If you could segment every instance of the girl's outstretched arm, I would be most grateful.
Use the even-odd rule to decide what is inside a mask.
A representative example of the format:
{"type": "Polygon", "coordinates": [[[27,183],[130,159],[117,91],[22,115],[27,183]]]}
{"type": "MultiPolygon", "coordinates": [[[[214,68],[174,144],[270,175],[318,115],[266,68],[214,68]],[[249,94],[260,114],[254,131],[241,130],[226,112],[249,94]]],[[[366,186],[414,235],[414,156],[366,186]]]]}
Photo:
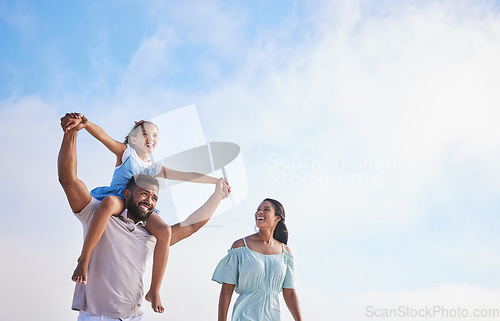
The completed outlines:
{"type": "Polygon", "coordinates": [[[162,171],[157,175],[163,178],[168,179],[193,182],[197,183],[216,184],[218,180],[217,178],[205,175],[200,173],[194,172],[186,172],[178,171],[162,166],[162,171]]]}
{"type": "Polygon", "coordinates": [[[103,144],[113,153],[117,156],[118,163],[121,163],[121,158],[126,148],[125,144],[117,141],[110,137],[102,128],[95,124],[91,122],[84,116],[82,116],[84,121],[86,124],[85,128],[89,133],[103,144]]]}

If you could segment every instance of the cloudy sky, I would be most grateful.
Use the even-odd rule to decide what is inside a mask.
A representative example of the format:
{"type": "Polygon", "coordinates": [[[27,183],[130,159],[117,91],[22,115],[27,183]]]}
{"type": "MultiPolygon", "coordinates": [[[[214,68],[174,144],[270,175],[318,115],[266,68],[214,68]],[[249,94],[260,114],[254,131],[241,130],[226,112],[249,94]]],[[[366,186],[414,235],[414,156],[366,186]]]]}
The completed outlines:
{"type": "MultiPolygon", "coordinates": [[[[147,303],[143,309],[149,320],[215,320],[220,286],[209,280],[216,265],[233,241],[254,232],[253,212],[263,198],[274,197],[284,203],[290,235],[289,244],[295,256],[297,290],[305,320],[370,320],[389,312],[398,312],[398,320],[449,316],[500,313],[500,222],[500,168],[497,162],[500,156],[500,4],[496,1],[367,1],[155,1],[0,1],[0,130],[4,146],[0,153],[3,170],[0,287],[0,312],[5,320],[31,320],[35,316],[56,321],[76,319],[77,313],[70,310],[73,286],[70,278],[82,243],[80,224],[72,215],[57,179],[56,161],[62,135],[58,120],[67,111],[80,111],[118,140],[125,136],[135,120],[150,118],[195,103],[206,139],[239,144],[247,179],[248,195],[242,202],[213,219],[209,226],[191,238],[173,247],[162,291],[165,315],[154,315],[147,303]]],[[[89,188],[107,184],[112,176],[114,157],[83,131],[79,138],[79,175],[89,188]]],[[[293,320],[283,304],[283,320],[293,320]]],[[[162,143],[182,138],[162,136],[162,143]]]]}

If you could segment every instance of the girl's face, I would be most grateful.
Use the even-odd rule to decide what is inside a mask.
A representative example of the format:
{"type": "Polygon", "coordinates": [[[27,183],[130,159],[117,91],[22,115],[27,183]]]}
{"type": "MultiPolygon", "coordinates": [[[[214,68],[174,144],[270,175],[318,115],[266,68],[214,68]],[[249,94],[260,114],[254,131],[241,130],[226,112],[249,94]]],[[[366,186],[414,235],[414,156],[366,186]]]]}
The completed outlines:
{"type": "Polygon", "coordinates": [[[257,228],[268,227],[272,227],[276,226],[276,225],[280,219],[280,217],[276,215],[275,216],[275,211],[273,206],[271,202],[267,201],[263,201],[259,206],[255,214],[255,216],[256,224],[257,228]]]}
{"type": "Polygon", "coordinates": [[[153,124],[149,123],[145,123],[142,125],[137,127],[134,131],[134,133],[131,137],[131,142],[134,148],[137,151],[149,154],[155,150],[158,144],[159,136],[157,127],[153,124]]]}

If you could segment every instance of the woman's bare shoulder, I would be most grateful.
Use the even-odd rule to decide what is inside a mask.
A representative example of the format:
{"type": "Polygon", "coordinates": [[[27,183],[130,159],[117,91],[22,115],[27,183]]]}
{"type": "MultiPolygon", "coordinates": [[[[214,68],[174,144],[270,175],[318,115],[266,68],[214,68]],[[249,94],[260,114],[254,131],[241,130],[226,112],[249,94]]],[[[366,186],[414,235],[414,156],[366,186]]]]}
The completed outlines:
{"type": "Polygon", "coordinates": [[[245,247],[245,245],[244,238],[248,244],[249,241],[252,242],[254,237],[255,237],[255,234],[253,234],[248,236],[247,236],[243,238],[236,240],[233,244],[231,248],[245,247]]]}
{"type": "Polygon", "coordinates": [[[236,240],[232,245],[231,247],[232,249],[246,246],[244,244],[243,238],[236,240]]]}

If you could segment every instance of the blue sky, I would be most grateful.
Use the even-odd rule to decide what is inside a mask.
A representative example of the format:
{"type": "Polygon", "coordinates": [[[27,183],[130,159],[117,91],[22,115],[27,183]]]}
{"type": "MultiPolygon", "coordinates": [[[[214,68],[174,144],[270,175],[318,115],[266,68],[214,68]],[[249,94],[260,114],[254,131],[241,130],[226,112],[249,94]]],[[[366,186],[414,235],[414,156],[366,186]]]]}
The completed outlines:
{"type": "Polygon", "coordinates": [[[96,73],[103,77],[104,88],[112,92],[116,89],[117,83],[141,44],[161,28],[167,29],[170,35],[166,51],[162,53],[162,58],[169,67],[169,71],[154,78],[159,85],[177,90],[188,90],[210,87],[210,80],[204,72],[203,64],[211,64],[224,79],[230,78],[238,67],[243,48],[256,41],[261,34],[280,26],[286,19],[294,18],[303,19],[302,11],[306,9],[303,4],[285,1],[266,2],[256,1],[249,4],[237,2],[218,4],[213,2],[180,4],[128,1],[124,2],[112,1],[102,3],[98,1],[82,3],[77,1],[64,2],[60,1],[32,2],[7,1],[3,3],[2,39],[6,45],[3,57],[4,78],[2,82],[2,94],[9,95],[15,90],[28,94],[49,94],[60,95],[59,91],[65,92],[85,89],[96,80],[96,73]],[[229,24],[233,27],[224,31],[224,24],[229,24]],[[225,35],[231,37],[231,42],[226,42],[225,35]],[[213,14],[219,15],[213,21],[213,14]],[[47,78],[54,80],[47,83],[47,78]]]}
{"type": "MultiPolygon", "coordinates": [[[[81,245],[81,227],[71,214],[56,177],[56,158],[62,136],[58,120],[66,111],[80,111],[118,140],[125,136],[134,120],[148,119],[183,106],[196,104],[207,141],[230,141],[240,145],[248,181],[248,196],[237,208],[213,218],[212,226],[173,248],[162,293],[169,319],[215,317],[219,286],[209,280],[214,267],[234,240],[254,232],[252,216],[261,199],[275,197],[284,203],[296,265],[297,289],[305,318],[312,320],[368,320],[365,307],[388,308],[407,306],[416,309],[428,306],[499,309],[499,212],[500,100],[500,18],[498,1],[368,1],[189,1],[181,3],[158,1],[31,2],[0,0],[0,132],[5,138],[0,160],[5,168],[2,196],[5,227],[0,235],[4,263],[0,269],[0,310],[8,319],[27,320],[40,313],[55,321],[77,318],[69,308],[73,285],[69,279],[81,245]]],[[[79,134],[79,175],[89,187],[108,184],[115,159],[86,133],[79,134]]],[[[150,320],[158,319],[146,304],[143,309],[150,320]]],[[[283,320],[292,320],[283,305],[283,320]]],[[[162,137],[162,144],[169,141],[180,137],[162,137]]]]}

